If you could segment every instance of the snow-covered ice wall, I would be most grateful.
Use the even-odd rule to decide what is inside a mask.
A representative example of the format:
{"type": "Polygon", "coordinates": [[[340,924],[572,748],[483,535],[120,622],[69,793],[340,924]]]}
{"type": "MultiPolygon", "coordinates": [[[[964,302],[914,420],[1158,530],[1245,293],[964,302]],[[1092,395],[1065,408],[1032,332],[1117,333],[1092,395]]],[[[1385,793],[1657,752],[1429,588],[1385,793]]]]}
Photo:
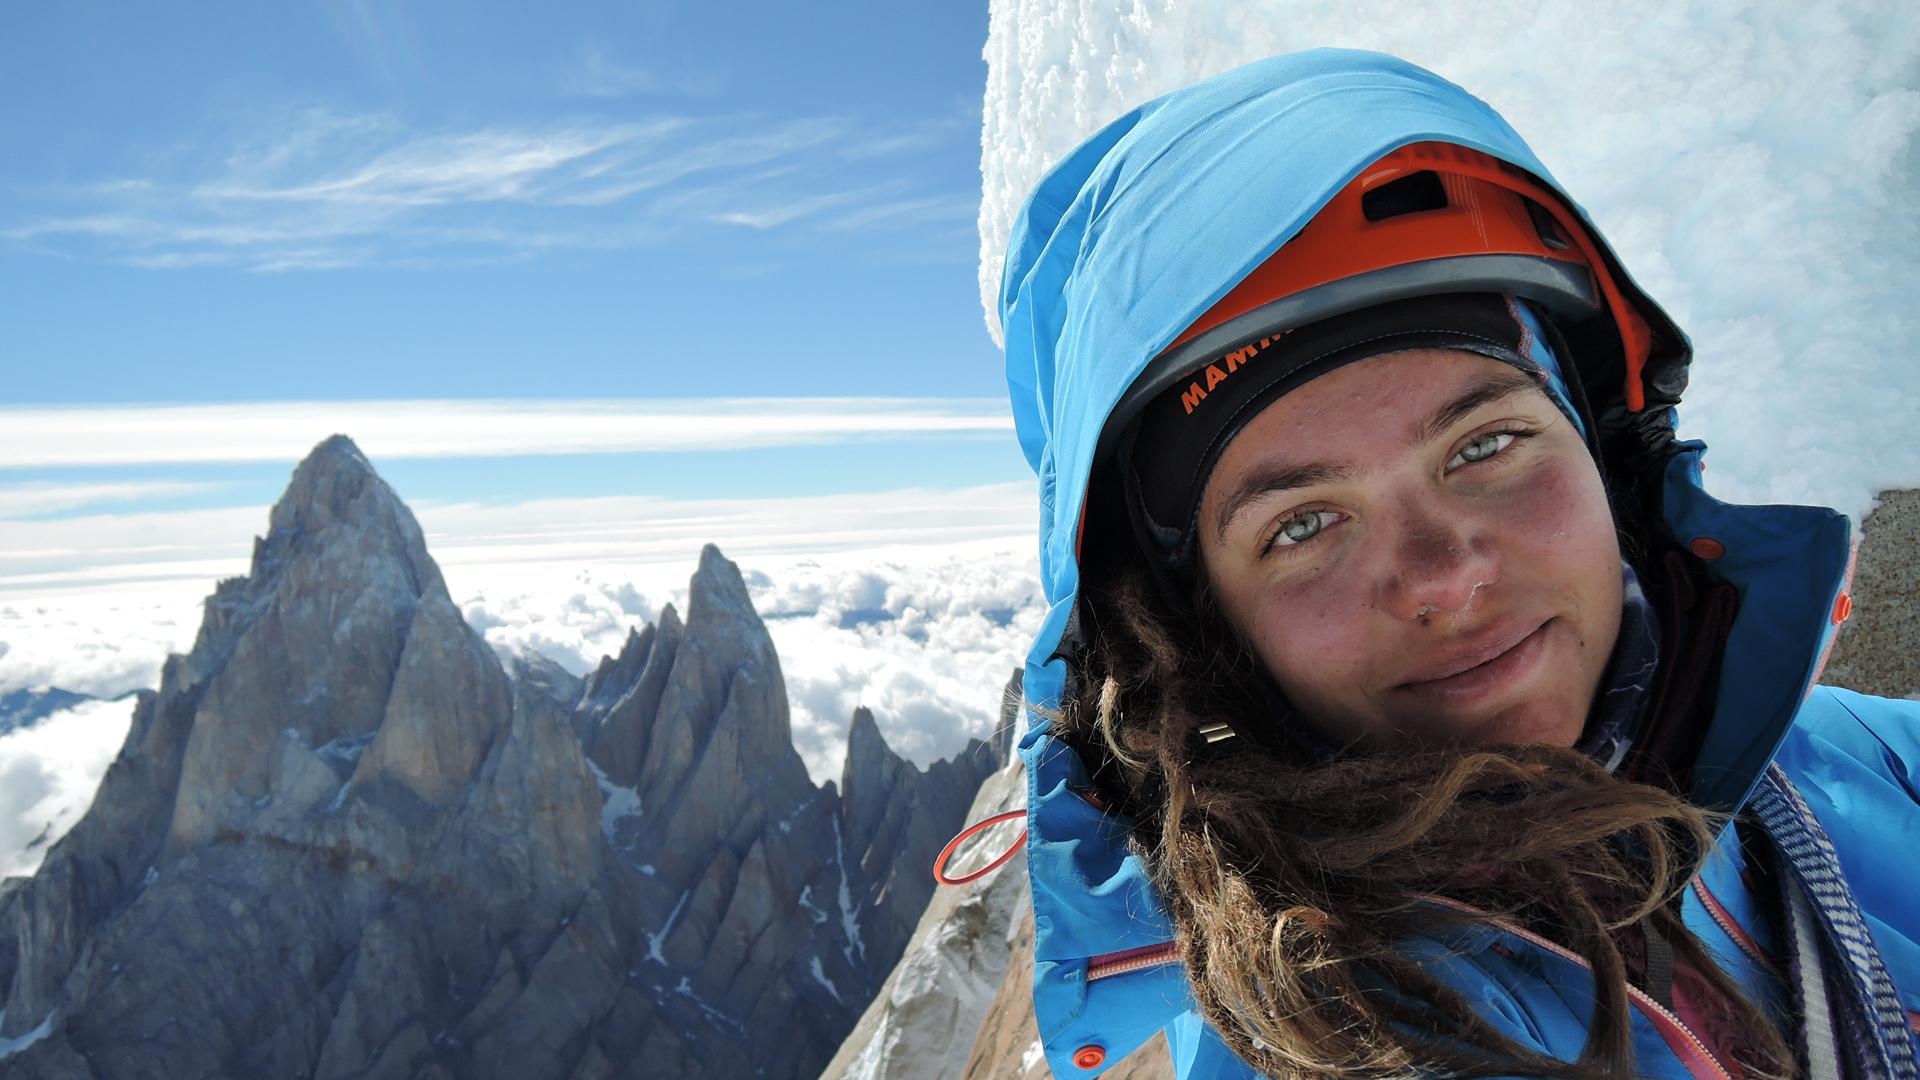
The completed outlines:
{"type": "Polygon", "coordinates": [[[990,329],[998,339],[995,303],[1007,234],[1027,191],[1054,161],[1109,119],[1150,98],[1256,58],[1317,46],[1365,47],[1398,54],[1462,85],[1502,112],[1604,231],[1635,276],[1693,337],[1697,361],[1682,417],[1682,433],[1709,441],[1712,490],[1731,501],[1826,503],[1861,518],[1880,489],[1920,486],[1920,308],[1915,298],[1920,166],[1920,4],[1882,2],[1716,3],[1631,0],[1603,5],[1513,0],[1448,5],[1410,0],[991,0],[983,126],[980,284],[990,329]]]}

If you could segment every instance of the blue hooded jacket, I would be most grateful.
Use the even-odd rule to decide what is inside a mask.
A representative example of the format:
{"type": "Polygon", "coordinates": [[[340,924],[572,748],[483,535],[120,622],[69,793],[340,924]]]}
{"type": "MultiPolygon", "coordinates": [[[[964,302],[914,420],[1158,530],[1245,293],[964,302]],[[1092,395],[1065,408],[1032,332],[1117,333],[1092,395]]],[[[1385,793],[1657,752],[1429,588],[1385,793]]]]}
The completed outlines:
{"type": "MultiPolygon", "coordinates": [[[[1077,536],[1100,435],[1121,395],[1177,335],[1292,236],[1364,167],[1400,146],[1429,140],[1462,144],[1524,169],[1557,192],[1560,187],[1508,124],[1478,99],[1427,71],[1379,53],[1319,49],[1254,63],[1134,108],[1076,148],[1041,180],[1018,217],[1007,250],[1000,299],[1009,387],[1019,441],[1040,482],[1040,570],[1050,609],[1025,665],[1029,725],[1019,747],[1029,775],[1028,854],[1035,928],[1034,1002],[1042,1043],[1056,1076],[1093,1077],[1164,1028],[1180,1078],[1254,1076],[1195,1010],[1183,968],[1167,954],[1173,927],[1126,841],[1127,823],[1093,806],[1083,762],[1045,729],[1067,678],[1059,653],[1078,589],[1077,536]]],[[[1709,571],[1738,590],[1738,614],[1727,637],[1690,795],[1700,805],[1729,810],[1745,805],[1774,763],[1785,771],[1829,836],[1904,1010],[1920,1014],[1920,705],[1814,687],[1842,607],[1852,552],[1847,519],[1825,508],[1723,505],[1701,489],[1702,443],[1673,441],[1665,465],[1662,513],[1679,543],[1707,537],[1725,548],[1709,571]]],[[[1580,1054],[1593,1004],[1592,978],[1578,959],[1524,934],[1503,941],[1451,942],[1434,969],[1513,1039],[1571,1061],[1580,1054]]],[[[1687,922],[1755,1000],[1789,1018],[1780,972],[1786,942],[1742,881],[1737,844],[1721,844],[1684,902],[1687,922]]],[[[1637,1071],[1648,1076],[1724,1076],[1682,1025],[1642,1002],[1634,1017],[1637,1071]]],[[[1665,345],[1646,376],[1653,421],[1670,429],[1690,350],[1684,336],[1633,283],[1587,221],[1625,290],[1665,345]]],[[[1595,402],[1596,411],[1620,418],[1620,403],[1595,402]]]]}

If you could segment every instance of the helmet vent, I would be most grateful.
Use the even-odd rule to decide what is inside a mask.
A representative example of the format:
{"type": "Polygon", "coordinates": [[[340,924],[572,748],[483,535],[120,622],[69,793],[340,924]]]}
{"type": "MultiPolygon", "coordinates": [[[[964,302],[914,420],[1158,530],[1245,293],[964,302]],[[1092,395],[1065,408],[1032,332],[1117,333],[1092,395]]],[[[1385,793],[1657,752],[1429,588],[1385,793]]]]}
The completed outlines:
{"type": "Polygon", "coordinates": [[[1572,246],[1559,224],[1545,208],[1533,199],[1523,198],[1527,211],[1540,236],[1541,241],[1549,248],[1557,250],[1567,250],[1572,246]]]}
{"type": "Polygon", "coordinates": [[[1363,194],[1361,199],[1362,211],[1367,221],[1375,222],[1411,213],[1444,208],[1450,204],[1438,173],[1426,169],[1392,181],[1363,194]]]}

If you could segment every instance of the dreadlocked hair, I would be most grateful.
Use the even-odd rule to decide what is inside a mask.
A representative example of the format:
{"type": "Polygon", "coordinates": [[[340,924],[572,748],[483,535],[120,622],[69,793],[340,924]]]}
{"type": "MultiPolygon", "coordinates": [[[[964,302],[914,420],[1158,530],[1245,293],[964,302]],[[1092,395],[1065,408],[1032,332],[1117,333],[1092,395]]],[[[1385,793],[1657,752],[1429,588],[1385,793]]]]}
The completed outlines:
{"type": "Polygon", "coordinates": [[[1175,922],[1178,946],[1202,1014],[1240,1057],[1271,1078],[1529,1075],[1583,1080],[1633,1074],[1628,973],[1616,935],[1630,928],[1660,936],[1716,989],[1752,1041],[1735,1063],[1748,1078],[1792,1076],[1794,1057],[1772,1025],[1709,956],[1678,916],[1678,900],[1725,821],[1662,787],[1619,779],[1576,750],[1540,745],[1343,751],[1329,761],[1280,739],[1209,742],[1203,730],[1251,716],[1284,716],[1284,707],[1256,662],[1202,592],[1190,609],[1176,611],[1138,565],[1124,566],[1082,588],[1082,647],[1068,658],[1073,677],[1054,732],[1081,754],[1100,796],[1134,821],[1132,841],[1175,922]],[[1437,943],[1448,933],[1497,921],[1519,924],[1582,956],[1592,968],[1597,998],[1584,1050],[1573,1063],[1509,1039],[1421,963],[1456,955],[1437,943]]]}

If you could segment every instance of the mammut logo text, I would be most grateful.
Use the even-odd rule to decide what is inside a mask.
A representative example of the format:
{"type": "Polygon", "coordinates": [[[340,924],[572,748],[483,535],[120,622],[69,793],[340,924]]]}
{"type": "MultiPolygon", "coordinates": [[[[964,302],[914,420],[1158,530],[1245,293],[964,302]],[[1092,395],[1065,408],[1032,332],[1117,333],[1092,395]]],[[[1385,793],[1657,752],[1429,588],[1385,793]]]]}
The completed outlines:
{"type": "Polygon", "coordinates": [[[1180,395],[1186,415],[1191,415],[1197,405],[1229,375],[1246,365],[1274,342],[1278,338],[1265,338],[1226,354],[1197,373],[1204,381],[1197,379],[1180,395]]]}

